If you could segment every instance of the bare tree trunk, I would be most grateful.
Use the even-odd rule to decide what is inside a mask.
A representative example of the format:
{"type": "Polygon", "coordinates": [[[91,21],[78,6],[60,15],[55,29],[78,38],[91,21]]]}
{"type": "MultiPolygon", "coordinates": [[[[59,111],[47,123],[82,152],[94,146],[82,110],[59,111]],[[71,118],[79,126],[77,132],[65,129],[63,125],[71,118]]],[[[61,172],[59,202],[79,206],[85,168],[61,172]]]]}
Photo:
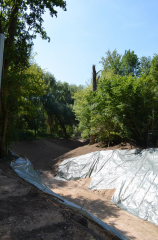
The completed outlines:
{"type": "MultiPolygon", "coordinates": [[[[93,91],[96,91],[97,87],[96,82],[96,74],[95,65],[92,66],[93,74],[93,91]]],[[[90,137],[90,143],[92,146],[95,142],[95,135],[91,134],[90,137]]],[[[91,114],[92,114],[92,113],[91,112],[91,114]]]]}
{"type": "Polygon", "coordinates": [[[96,71],[95,66],[94,64],[92,68],[93,70],[93,91],[96,91],[97,87],[96,80],[96,71]]]}

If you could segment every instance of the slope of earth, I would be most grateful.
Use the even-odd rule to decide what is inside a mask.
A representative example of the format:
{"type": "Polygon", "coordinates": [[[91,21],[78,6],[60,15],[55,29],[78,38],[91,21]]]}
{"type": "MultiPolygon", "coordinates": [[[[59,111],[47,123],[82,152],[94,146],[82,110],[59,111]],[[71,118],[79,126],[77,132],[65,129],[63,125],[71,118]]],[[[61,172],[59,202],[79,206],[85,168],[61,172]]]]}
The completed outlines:
{"type": "Polygon", "coordinates": [[[118,238],[112,234],[98,226],[98,225],[88,220],[77,213],[71,210],[60,204],[48,195],[44,194],[39,190],[23,180],[15,174],[13,170],[9,167],[9,163],[4,163],[4,161],[0,160],[0,239],[3,240],[78,240],[82,239],[89,240],[104,240],[102,239],[111,240],[117,240],[118,238]]]}
{"type": "Polygon", "coordinates": [[[95,151],[115,149],[133,149],[136,147],[129,144],[122,144],[109,148],[102,148],[97,144],[91,145],[86,145],[86,143],[78,141],[68,140],[43,139],[43,140],[32,141],[28,142],[21,142],[16,145],[12,143],[12,149],[18,154],[29,158],[37,169],[42,171],[42,177],[45,183],[56,193],[63,196],[66,199],[79,205],[83,207],[89,211],[97,217],[119,231],[128,238],[136,240],[158,240],[158,226],[151,223],[143,220],[124,211],[120,209],[109,201],[115,190],[100,190],[94,191],[87,189],[91,179],[83,179],[76,181],[66,182],[54,180],[57,169],[60,162],[67,158],[74,157],[95,151]]]}

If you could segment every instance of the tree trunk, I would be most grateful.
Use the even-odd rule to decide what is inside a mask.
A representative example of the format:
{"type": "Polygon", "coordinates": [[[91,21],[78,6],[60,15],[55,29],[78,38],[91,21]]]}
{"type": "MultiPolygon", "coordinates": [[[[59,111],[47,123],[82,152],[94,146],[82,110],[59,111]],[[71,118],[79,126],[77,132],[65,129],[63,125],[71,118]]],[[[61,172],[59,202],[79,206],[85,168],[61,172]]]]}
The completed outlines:
{"type": "Polygon", "coordinates": [[[93,145],[95,142],[95,135],[91,134],[90,137],[90,145],[93,145]]]}
{"type": "MultiPolygon", "coordinates": [[[[9,25],[8,29],[8,33],[7,37],[5,41],[4,48],[5,49],[7,53],[5,54],[4,55],[3,62],[3,66],[2,81],[7,76],[7,72],[9,68],[10,60],[10,59],[8,56],[13,43],[16,31],[17,18],[19,7],[20,6],[16,5],[12,7],[12,11],[11,13],[9,25]]],[[[8,122],[8,118],[7,113],[9,109],[8,108],[7,103],[5,103],[4,94],[5,88],[2,86],[6,84],[2,84],[0,95],[0,155],[1,159],[6,153],[7,155],[6,136],[7,126],[8,122]]],[[[2,33],[2,29],[0,30],[2,33]]],[[[2,28],[2,26],[0,27],[2,28]]]]}
{"type": "Polygon", "coordinates": [[[6,133],[8,120],[7,112],[6,111],[2,118],[1,125],[1,129],[0,144],[0,158],[4,157],[7,153],[6,137],[6,133]]]}
{"type": "MultiPolygon", "coordinates": [[[[12,8],[12,10],[10,18],[9,26],[8,31],[8,36],[5,42],[5,47],[7,50],[9,52],[11,48],[14,41],[14,39],[16,31],[17,19],[18,19],[17,14],[18,16],[19,7],[20,6],[16,5],[12,8]]],[[[4,68],[4,73],[5,75],[7,70],[8,70],[10,62],[10,57],[9,59],[8,54],[7,54],[5,55],[4,56],[4,63],[3,70],[4,68]]]]}
{"type": "Polygon", "coordinates": [[[92,69],[93,67],[93,91],[96,91],[97,87],[96,80],[96,72],[95,65],[93,65],[92,69]]]}
{"type": "MultiPolygon", "coordinates": [[[[96,78],[96,72],[95,65],[92,66],[93,74],[93,91],[96,91],[97,87],[96,78]]],[[[90,137],[90,145],[93,145],[95,142],[95,135],[91,134],[90,137]]]]}
{"type": "Polygon", "coordinates": [[[65,138],[68,139],[68,137],[64,123],[62,122],[60,118],[56,116],[57,120],[58,118],[59,123],[62,128],[65,138]]]}
{"type": "Polygon", "coordinates": [[[62,122],[61,124],[60,124],[63,130],[65,138],[68,139],[68,137],[65,126],[62,122]]]}

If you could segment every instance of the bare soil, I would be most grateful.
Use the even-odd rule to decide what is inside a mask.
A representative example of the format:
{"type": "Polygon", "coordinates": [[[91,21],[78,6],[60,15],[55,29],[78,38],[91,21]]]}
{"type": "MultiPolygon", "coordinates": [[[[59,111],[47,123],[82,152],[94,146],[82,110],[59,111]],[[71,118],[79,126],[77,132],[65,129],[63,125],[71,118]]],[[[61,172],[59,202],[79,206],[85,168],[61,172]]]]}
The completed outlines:
{"type": "MultiPolygon", "coordinates": [[[[117,237],[107,232],[97,225],[61,205],[19,178],[14,173],[5,163],[0,162],[0,176],[2,181],[0,181],[1,188],[0,197],[0,239],[51,239],[85,239],[89,240],[96,239],[117,239],[117,237]]],[[[12,143],[12,150],[22,157],[27,157],[33,164],[35,168],[42,171],[41,176],[47,185],[56,193],[63,196],[64,198],[85,208],[97,217],[117,230],[130,239],[149,240],[158,240],[158,226],[130,214],[122,210],[110,202],[111,197],[115,190],[89,190],[88,187],[91,179],[83,179],[76,181],[66,182],[54,180],[58,165],[65,159],[96,151],[114,149],[133,149],[137,147],[129,144],[122,144],[109,148],[101,148],[97,143],[93,145],[89,145],[85,142],[75,140],[53,139],[44,139],[33,141],[23,141],[16,144],[12,143]]]]}
{"type": "Polygon", "coordinates": [[[4,163],[1,159],[0,162],[0,240],[79,240],[83,239],[88,240],[100,240],[104,239],[109,240],[117,240],[118,238],[112,234],[105,230],[104,230],[96,224],[86,219],[76,212],[73,211],[60,204],[53,199],[48,195],[44,194],[39,190],[23,180],[15,174],[13,170],[10,168],[8,163],[4,163]]]}

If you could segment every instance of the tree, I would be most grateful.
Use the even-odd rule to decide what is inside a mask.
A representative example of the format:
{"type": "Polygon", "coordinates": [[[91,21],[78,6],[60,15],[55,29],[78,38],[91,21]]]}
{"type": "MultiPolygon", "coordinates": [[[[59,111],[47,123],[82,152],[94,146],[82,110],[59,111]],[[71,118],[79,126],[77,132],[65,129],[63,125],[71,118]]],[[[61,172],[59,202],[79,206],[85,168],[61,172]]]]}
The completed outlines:
{"type": "MultiPolygon", "coordinates": [[[[33,44],[33,40],[38,33],[44,39],[50,40],[47,34],[42,25],[43,21],[42,15],[44,14],[46,8],[49,9],[51,17],[57,16],[57,12],[55,7],[59,7],[66,11],[66,2],[62,0],[43,0],[42,2],[39,0],[16,0],[18,1],[12,0],[7,1],[3,0],[0,3],[0,33],[3,33],[5,36],[3,66],[2,83],[0,97],[0,158],[4,155],[6,151],[6,136],[8,125],[8,118],[12,116],[11,111],[12,111],[11,100],[9,97],[11,89],[13,89],[16,84],[18,89],[24,82],[19,80],[22,79],[22,75],[26,67],[28,67],[29,63],[28,59],[29,59],[31,48],[33,44]]],[[[13,100],[16,101],[16,98],[13,100]]]]}
{"type": "Polygon", "coordinates": [[[124,140],[125,141],[133,141],[138,144],[142,145],[146,145],[147,134],[149,129],[158,129],[158,55],[154,55],[151,61],[151,66],[148,74],[143,73],[139,77],[132,74],[119,75],[114,73],[113,69],[107,71],[103,71],[98,83],[97,90],[93,93],[91,89],[85,89],[81,90],[74,95],[75,99],[75,103],[74,107],[75,113],[79,121],[80,121],[79,126],[82,131],[82,137],[87,138],[89,137],[90,131],[92,128],[93,133],[97,136],[99,140],[106,142],[108,146],[113,142],[124,140]]]}
{"type": "Polygon", "coordinates": [[[52,125],[53,123],[55,128],[58,124],[62,130],[63,134],[65,138],[68,138],[67,127],[68,126],[72,126],[76,124],[75,117],[72,107],[74,101],[70,92],[68,83],[62,83],[59,81],[55,81],[55,79],[52,75],[47,73],[46,76],[46,80],[48,85],[48,89],[46,94],[43,97],[44,106],[48,116],[47,120],[47,124],[48,122],[50,128],[50,132],[52,132],[52,125]]]}
{"type": "Polygon", "coordinates": [[[143,56],[142,58],[141,56],[140,63],[140,74],[143,75],[141,74],[149,75],[151,64],[151,57],[147,57],[143,56]]]}
{"type": "Polygon", "coordinates": [[[152,97],[151,104],[152,116],[151,118],[152,124],[151,128],[152,130],[155,129],[156,125],[158,127],[158,109],[158,56],[156,53],[151,60],[151,65],[148,78],[147,78],[149,82],[150,90],[152,97]]]}
{"type": "Polygon", "coordinates": [[[96,93],[92,92],[92,86],[87,86],[87,87],[79,89],[78,90],[74,95],[74,104],[73,108],[75,112],[76,117],[79,122],[79,128],[82,133],[81,132],[81,136],[85,139],[87,139],[90,137],[90,133],[93,133],[92,125],[91,121],[92,117],[92,111],[93,107],[92,102],[93,95],[96,93]]]}
{"type": "Polygon", "coordinates": [[[140,72],[140,64],[139,59],[135,53],[133,52],[135,51],[126,50],[123,56],[122,55],[121,65],[121,69],[122,75],[127,75],[132,74],[134,76],[138,76],[140,72]]]}
{"type": "Polygon", "coordinates": [[[109,50],[105,53],[106,55],[105,59],[104,57],[101,58],[101,62],[99,63],[102,63],[104,71],[106,71],[113,70],[115,74],[121,74],[121,57],[122,57],[119,53],[118,55],[116,48],[111,54],[111,51],[109,50]]]}
{"type": "Polygon", "coordinates": [[[40,34],[43,39],[50,39],[47,34],[42,25],[43,21],[42,15],[44,14],[46,8],[49,9],[51,17],[57,16],[57,12],[54,7],[60,7],[66,10],[66,2],[62,0],[53,1],[55,0],[48,1],[46,0],[42,1],[36,0],[37,1],[31,0],[24,1],[22,0],[15,1],[13,0],[8,1],[2,0],[0,8],[1,12],[0,23],[0,33],[4,33],[5,37],[5,42],[4,63],[3,67],[4,71],[4,74],[7,74],[6,69],[7,71],[9,67],[12,60],[15,65],[15,60],[17,65],[22,57],[23,60],[28,59],[23,54],[28,52],[28,48],[33,44],[32,40],[35,38],[37,34],[40,34]]]}
{"type": "Polygon", "coordinates": [[[32,64],[25,72],[26,77],[25,82],[21,87],[20,95],[19,93],[17,96],[18,106],[17,110],[19,118],[23,119],[27,124],[28,128],[34,130],[35,132],[35,139],[38,130],[41,125],[42,125],[44,120],[42,108],[43,108],[41,98],[46,92],[46,88],[47,88],[44,77],[44,72],[37,64],[33,63],[32,64]]]}
{"type": "MultiPolygon", "coordinates": [[[[134,76],[138,76],[140,73],[140,64],[139,59],[135,53],[133,52],[135,51],[128,50],[128,51],[126,50],[123,56],[118,53],[117,52],[116,48],[112,53],[109,51],[106,52],[106,56],[105,58],[103,57],[101,58],[101,62],[103,66],[104,71],[106,72],[111,71],[109,72],[113,71],[114,74],[122,75],[122,76],[131,74],[134,76]]],[[[143,65],[143,62],[142,63],[143,65]]]]}

